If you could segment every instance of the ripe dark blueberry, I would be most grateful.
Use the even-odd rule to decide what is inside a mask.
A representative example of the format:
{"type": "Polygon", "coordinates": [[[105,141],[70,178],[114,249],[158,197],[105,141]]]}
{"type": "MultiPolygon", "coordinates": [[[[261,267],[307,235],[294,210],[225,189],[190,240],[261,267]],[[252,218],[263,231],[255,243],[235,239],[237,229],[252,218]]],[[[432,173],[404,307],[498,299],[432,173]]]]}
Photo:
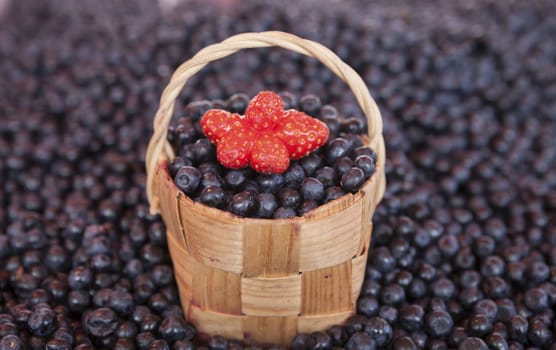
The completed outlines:
{"type": "Polygon", "coordinates": [[[38,304],[29,316],[27,322],[28,330],[33,334],[41,337],[50,335],[55,329],[57,324],[56,319],[56,315],[54,311],[48,306],[44,304],[38,304]]]}
{"type": "Polygon", "coordinates": [[[273,219],[285,219],[292,218],[296,216],[296,213],[294,209],[287,207],[280,207],[275,210],[275,211],[273,215],[273,219]]]}
{"type": "Polygon", "coordinates": [[[376,171],[376,169],[374,161],[372,160],[370,156],[366,155],[361,155],[356,158],[355,157],[354,165],[363,171],[365,178],[368,178],[372,176],[376,171]]]}
{"type": "Polygon", "coordinates": [[[278,207],[278,203],[275,196],[270,193],[261,193],[257,195],[258,208],[257,206],[257,217],[262,218],[271,218],[273,214],[278,207]]]}
{"type": "Polygon", "coordinates": [[[319,202],[310,200],[303,202],[297,211],[299,216],[302,216],[308,212],[319,207],[319,202]]]}
{"type": "Polygon", "coordinates": [[[385,346],[391,342],[393,333],[392,328],[388,322],[384,319],[380,317],[370,317],[365,327],[365,332],[369,334],[374,341],[375,341],[377,346],[385,346]]]}
{"type": "Polygon", "coordinates": [[[539,320],[533,320],[528,327],[527,336],[528,339],[533,345],[541,347],[553,344],[553,334],[552,332],[545,323],[539,320]]]}
{"type": "Polygon", "coordinates": [[[140,325],[140,331],[143,332],[153,332],[157,330],[160,324],[161,320],[160,316],[157,315],[149,312],[143,318],[140,325]]]}
{"type": "Polygon", "coordinates": [[[355,193],[360,189],[363,184],[365,180],[365,176],[362,170],[358,168],[353,167],[345,172],[341,177],[341,181],[340,182],[341,186],[344,191],[349,192],[355,193]]]}
{"type": "Polygon", "coordinates": [[[172,162],[170,163],[169,168],[170,176],[175,177],[180,168],[184,167],[185,166],[191,166],[192,162],[187,158],[180,156],[176,156],[172,162]]]}
{"type": "Polygon", "coordinates": [[[381,290],[380,295],[380,299],[381,303],[388,305],[397,305],[402,303],[405,299],[405,292],[403,288],[399,285],[395,283],[386,286],[381,290]]]}
{"type": "Polygon", "coordinates": [[[500,277],[489,277],[484,280],[483,285],[483,290],[486,296],[494,299],[503,298],[507,296],[509,291],[508,285],[506,281],[500,277]]]}
{"type": "Polygon", "coordinates": [[[0,339],[0,350],[23,350],[24,348],[24,344],[20,337],[16,335],[6,335],[0,339]]]}
{"type": "Polygon", "coordinates": [[[422,328],[424,316],[424,310],[420,305],[412,304],[411,305],[407,305],[401,308],[399,316],[399,322],[402,327],[409,332],[416,331],[422,328]]]}
{"type": "Polygon", "coordinates": [[[131,339],[123,338],[118,338],[114,346],[114,350],[130,350],[135,349],[135,341],[131,339]]]}
{"type": "Polygon", "coordinates": [[[392,344],[392,349],[395,350],[415,350],[419,349],[417,347],[411,338],[407,336],[403,336],[395,338],[392,344]]]}
{"type": "Polygon", "coordinates": [[[278,191],[282,187],[284,183],[284,177],[280,174],[259,174],[256,179],[260,190],[262,192],[274,193],[278,191]]]}
{"type": "Polygon", "coordinates": [[[305,172],[306,176],[313,176],[316,170],[320,168],[322,164],[322,160],[320,156],[317,154],[313,152],[300,160],[300,164],[305,172]]]}
{"type": "Polygon", "coordinates": [[[170,350],[170,347],[166,340],[162,339],[156,339],[150,344],[149,349],[156,350],[170,350]]]}
{"type": "Polygon", "coordinates": [[[246,191],[242,191],[234,195],[231,199],[229,205],[230,211],[235,214],[243,217],[248,216],[253,213],[256,208],[256,197],[250,192],[246,191]]]}
{"type": "Polygon", "coordinates": [[[189,195],[194,193],[197,189],[200,183],[201,177],[200,171],[191,166],[186,166],[181,168],[180,168],[176,175],[175,180],[176,185],[180,190],[189,195]]]}
{"type": "Polygon", "coordinates": [[[385,320],[390,324],[395,324],[398,318],[398,309],[393,306],[388,305],[385,305],[381,306],[378,313],[378,317],[379,317],[385,320]]]}
{"type": "Polygon", "coordinates": [[[200,202],[208,206],[216,208],[223,208],[227,205],[228,201],[227,194],[225,190],[218,186],[210,185],[202,189],[200,196],[200,202]]]}
{"type": "Polygon", "coordinates": [[[443,277],[438,279],[433,282],[431,287],[432,289],[433,295],[441,298],[445,300],[451,299],[454,295],[456,291],[453,281],[443,277]]]}
{"type": "Polygon", "coordinates": [[[507,350],[508,348],[508,344],[504,336],[498,333],[492,333],[485,339],[486,343],[489,348],[489,349],[500,350],[507,350]]]}
{"type": "Polygon", "coordinates": [[[297,163],[292,163],[283,175],[285,185],[292,188],[298,188],[305,177],[305,171],[301,165],[297,163]]]}
{"type": "Polygon", "coordinates": [[[195,121],[199,119],[203,116],[205,112],[212,108],[212,104],[208,101],[204,100],[200,101],[195,101],[188,104],[185,108],[184,113],[186,117],[191,119],[195,121]]]}
{"type": "Polygon", "coordinates": [[[340,127],[340,131],[344,133],[357,134],[362,134],[366,132],[366,124],[363,120],[353,117],[355,118],[350,118],[342,120],[341,121],[340,127]]]}
{"type": "Polygon", "coordinates": [[[529,325],[526,318],[520,315],[515,315],[511,317],[509,327],[508,329],[510,338],[519,342],[525,342],[526,340],[529,325]]]}
{"type": "Polygon", "coordinates": [[[142,332],[137,335],[136,339],[136,343],[139,349],[140,350],[145,349],[143,350],[149,349],[150,346],[155,340],[153,333],[149,332],[142,332]]]}
{"type": "MultiPolygon", "coordinates": [[[[353,168],[354,163],[352,159],[346,156],[347,157],[342,157],[338,159],[334,162],[334,169],[335,169],[337,173],[339,178],[341,179],[344,174],[353,168]]],[[[362,172],[360,169],[356,168],[354,169],[357,169],[362,172]]]]}
{"type": "Polygon", "coordinates": [[[550,270],[548,266],[544,262],[540,261],[534,261],[534,262],[527,264],[526,271],[525,269],[525,274],[529,283],[536,284],[543,282],[547,280],[550,274],[550,270]]]}
{"type": "Polygon", "coordinates": [[[71,348],[70,344],[65,340],[63,339],[52,339],[46,343],[46,345],[45,349],[48,350],[70,350],[71,348]]]}
{"type": "Polygon", "coordinates": [[[474,303],[483,298],[483,294],[480,289],[474,287],[470,287],[462,290],[459,294],[459,300],[462,305],[466,308],[470,308],[472,307],[474,303]]]}
{"type": "Polygon", "coordinates": [[[223,186],[223,182],[219,175],[218,175],[214,173],[203,173],[201,177],[201,183],[200,187],[204,189],[210,186],[215,187],[221,187],[223,186]]]}
{"type": "Polygon", "coordinates": [[[497,303],[490,299],[483,299],[476,302],[473,307],[473,311],[474,313],[479,315],[483,315],[487,318],[492,322],[496,319],[497,315],[498,308],[497,303]]]}
{"type": "Polygon", "coordinates": [[[83,266],[77,266],[71,270],[68,276],[68,284],[70,288],[75,289],[81,289],[89,287],[92,281],[92,275],[91,270],[83,266]]]}
{"type": "Polygon", "coordinates": [[[336,184],[338,179],[337,178],[336,172],[333,167],[324,166],[316,171],[314,175],[316,179],[317,179],[322,183],[325,188],[327,188],[336,184]]]}
{"type": "Polygon", "coordinates": [[[311,177],[307,177],[302,181],[300,189],[303,200],[318,201],[324,196],[324,186],[321,181],[315,178],[311,177]]]}
{"type": "Polygon", "coordinates": [[[242,187],[245,182],[246,178],[245,174],[245,170],[232,170],[234,169],[227,171],[225,175],[224,176],[224,181],[226,186],[231,189],[238,189],[242,187]]]}
{"type": "Polygon", "coordinates": [[[329,164],[333,165],[340,158],[348,156],[351,150],[349,142],[345,138],[339,137],[338,138],[331,140],[326,147],[326,159],[329,164]]]}
{"type": "Polygon", "coordinates": [[[425,325],[427,333],[434,337],[441,337],[445,336],[451,332],[454,322],[452,318],[449,313],[445,311],[437,310],[438,311],[433,311],[427,314],[425,318],[425,325]]]}
{"type": "Polygon", "coordinates": [[[375,316],[378,314],[379,306],[377,299],[371,296],[367,296],[359,299],[357,303],[357,312],[367,317],[370,317],[375,316]]]}
{"type": "Polygon", "coordinates": [[[228,344],[229,344],[227,339],[221,336],[214,336],[212,337],[211,337],[207,345],[208,345],[209,350],[227,350],[228,348],[228,344]]]}
{"type": "Polygon", "coordinates": [[[351,335],[346,344],[345,347],[346,350],[373,350],[377,349],[377,344],[375,340],[368,333],[364,332],[357,332],[351,335]]]}
{"type": "Polygon", "coordinates": [[[546,293],[542,288],[531,288],[526,291],[524,295],[524,303],[530,310],[534,312],[538,312],[546,309],[549,305],[548,295],[546,293]]]}
{"type": "Polygon", "coordinates": [[[119,338],[131,339],[135,339],[138,333],[138,329],[135,323],[131,321],[125,321],[121,323],[120,323],[115,332],[115,335],[119,338]]]}
{"type": "Polygon", "coordinates": [[[395,268],[396,264],[396,260],[392,255],[389,249],[385,247],[379,247],[372,250],[370,258],[372,262],[372,266],[379,270],[381,272],[386,273],[391,271],[395,268]]]}
{"type": "Polygon", "coordinates": [[[467,325],[468,334],[471,336],[483,337],[484,336],[492,331],[492,320],[485,316],[480,314],[471,317],[468,321],[468,327],[467,325]]]}
{"type": "Polygon", "coordinates": [[[250,100],[249,96],[243,93],[236,93],[229,97],[226,101],[226,106],[229,111],[233,113],[244,114],[247,106],[250,100]]]}
{"type": "Polygon", "coordinates": [[[458,350],[488,350],[489,348],[485,342],[480,338],[474,337],[468,337],[459,345],[458,350]]]}
{"type": "Polygon", "coordinates": [[[118,322],[117,317],[115,312],[108,308],[100,308],[94,310],[86,316],[85,326],[87,331],[92,335],[96,337],[106,337],[112,335],[118,327],[118,322]]]}
{"type": "Polygon", "coordinates": [[[332,186],[325,189],[324,194],[323,203],[327,203],[343,196],[346,193],[338,186],[332,186]]]}
{"type": "Polygon", "coordinates": [[[299,101],[300,110],[311,116],[315,117],[319,115],[319,112],[321,108],[321,101],[319,97],[315,95],[311,94],[309,94],[301,97],[299,101]]]}
{"type": "Polygon", "coordinates": [[[478,257],[485,258],[493,254],[495,247],[495,240],[488,236],[482,236],[478,238],[473,242],[473,251],[478,257]]]}
{"type": "Polygon", "coordinates": [[[280,189],[277,194],[278,202],[284,207],[293,208],[297,208],[301,204],[302,198],[300,192],[294,189],[287,187],[283,187],[285,188],[280,189]]]}
{"type": "Polygon", "coordinates": [[[185,340],[180,340],[176,341],[173,345],[173,349],[176,350],[193,350],[196,348],[190,340],[183,339],[185,340]]]}
{"type": "Polygon", "coordinates": [[[481,266],[481,274],[486,277],[493,276],[499,276],[504,273],[505,265],[504,261],[499,257],[494,255],[492,256],[488,256],[483,262],[481,266]]]}

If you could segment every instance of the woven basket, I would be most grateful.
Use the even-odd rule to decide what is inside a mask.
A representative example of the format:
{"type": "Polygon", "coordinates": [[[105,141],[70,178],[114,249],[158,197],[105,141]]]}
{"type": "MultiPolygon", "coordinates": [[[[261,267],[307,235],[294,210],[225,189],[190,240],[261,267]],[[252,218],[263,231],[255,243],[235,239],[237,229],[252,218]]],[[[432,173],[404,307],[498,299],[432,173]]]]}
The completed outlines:
{"type": "Polygon", "coordinates": [[[167,228],[168,243],[175,270],[182,305],[187,318],[203,333],[238,339],[250,343],[269,343],[287,345],[296,333],[323,330],[335,324],[340,324],[353,314],[364,277],[372,227],[371,219],[377,204],[382,198],[385,188],[384,164],[385,152],[380,113],[360,76],[331,51],[320,44],[281,32],[264,32],[239,34],[203,49],[177,69],[163,93],[154,122],[154,133],[147,149],[147,191],[152,213],[161,213],[167,228]],[[167,165],[174,157],[173,151],[166,139],[168,126],[172,116],[175,101],[187,80],[209,63],[232,54],[241,49],[266,47],[277,46],[316,58],[348,84],[368,120],[368,137],[364,137],[365,141],[378,155],[376,172],[364,185],[358,193],[349,194],[315,209],[303,216],[290,219],[262,219],[240,218],[230,213],[205,206],[190,199],[176,187],[167,170],[167,165]]]}

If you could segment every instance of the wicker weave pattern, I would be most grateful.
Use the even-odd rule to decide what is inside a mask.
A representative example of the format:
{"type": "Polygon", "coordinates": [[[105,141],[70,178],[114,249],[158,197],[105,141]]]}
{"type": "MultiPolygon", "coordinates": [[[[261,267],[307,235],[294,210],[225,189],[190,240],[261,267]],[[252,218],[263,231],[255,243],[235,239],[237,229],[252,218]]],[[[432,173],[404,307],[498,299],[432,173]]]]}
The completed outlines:
{"type": "Polygon", "coordinates": [[[322,330],[332,325],[341,323],[352,314],[363,282],[372,229],[371,219],[377,205],[383,196],[385,188],[384,162],[385,152],[380,114],[365,85],[359,76],[333,53],[322,45],[282,32],[265,32],[240,34],[215,45],[208,46],[178,68],[163,93],[154,124],[154,132],[147,151],[147,190],[152,213],[160,212],[166,224],[169,248],[173,262],[182,305],[188,319],[196,325],[199,331],[244,340],[249,343],[271,343],[287,345],[296,333],[322,330]],[[179,191],[167,172],[167,164],[174,156],[166,138],[175,100],[187,79],[211,61],[230,55],[241,48],[278,46],[317,58],[347,83],[352,90],[368,120],[368,136],[364,140],[378,155],[376,172],[357,194],[349,194],[319,207],[302,217],[280,220],[239,218],[229,213],[196,203],[179,191]]]}

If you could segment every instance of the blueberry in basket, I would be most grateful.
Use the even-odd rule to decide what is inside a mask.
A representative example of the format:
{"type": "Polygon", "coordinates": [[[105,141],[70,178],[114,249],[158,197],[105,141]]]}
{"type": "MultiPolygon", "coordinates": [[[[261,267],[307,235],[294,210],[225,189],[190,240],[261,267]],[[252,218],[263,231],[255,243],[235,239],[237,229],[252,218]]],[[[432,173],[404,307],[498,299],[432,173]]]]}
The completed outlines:
{"type": "Polygon", "coordinates": [[[287,99],[286,104],[281,96],[289,96],[289,93],[276,94],[269,91],[262,91],[251,100],[244,93],[231,96],[223,105],[221,100],[191,102],[185,109],[184,115],[168,128],[168,140],[174,149],[176,156],[169,165],[168,169],[177,187],[192,199],[208,206],[228,211],[241,217],[282,219],[301,216],[320,206],[349,193],[356,193],[375,172],[377,154],[363,143],[366,126],[365,119],[354,117],[344,120],[333,106],[321,104],[320,99],[313,95],[287,99]]]}

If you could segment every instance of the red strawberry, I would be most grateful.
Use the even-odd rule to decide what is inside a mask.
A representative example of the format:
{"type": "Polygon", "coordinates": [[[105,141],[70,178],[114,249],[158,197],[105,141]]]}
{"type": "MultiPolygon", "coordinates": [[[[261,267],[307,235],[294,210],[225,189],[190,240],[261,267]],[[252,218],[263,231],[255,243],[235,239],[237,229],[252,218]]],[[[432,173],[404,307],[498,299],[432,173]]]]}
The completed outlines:
{"type": "Polygon", "coordinates": [[[211,109],[205,113],[200,122],[201,128],[203,132],[211,142],[217,144],[220,139],[229,132],[238,132],[243,130],[242,121],[242,117],[238,114],[233,114],[223,110],[211,109]]]}
{"type": "Polygon", "coordinates": [[[220,110],[208,110],[201,120],[201,128],[209,140],[217,146],[217,157],[220,163],[229,168],[242,168],[249,164],[252,168],[261,173],[282,173],[288,168],[290,159],[298,159],[306,155],[324,144],[329,136],[329,131],[326,124],[303,113],[293,110],[283,111],[283,102],[277,94],[267,91],[262,91],[249,104],[246,111],[245,117],[220,110]]]}
{"type": "Polygon", "coordinates": [[[254,142],[253,151],[251,157],[250,166],[259,173],[282,173],[289,167],[289,154],[283,142],[276,137],[268,133],[266,133],[254,142]]]}
{"type": "Polygon", "coordinates": [[[329,134],[329,129],[324,123],[301,112],[294,110],[289,110],[284,112],[284,118],[277,124],[278,131],[276,135],[285,145],[289,152],[291,159],[298,159],[303,157],[323,145],[327,141],[329,134]]]}
{"type": "Polygon", "coordinates": [[[249,103],[245,115],[246,121],[254,128],[258,130],[268,130],[274,127],[283,114],[284,110],[283,102],[280,96],[270,91],[263,91],[256,95],[249,103]]]}
{"type": "Polygon", "coordinates": [[[253,145],[255,137],[254,133],[250,131],[243,131],[243,130],[236,133],[232,132],[227,134],[220,139],[217,145],[217,158],[219,162],[227,168],[236,169],[242,168],[248,165],[251,158],[253,145]]]}

